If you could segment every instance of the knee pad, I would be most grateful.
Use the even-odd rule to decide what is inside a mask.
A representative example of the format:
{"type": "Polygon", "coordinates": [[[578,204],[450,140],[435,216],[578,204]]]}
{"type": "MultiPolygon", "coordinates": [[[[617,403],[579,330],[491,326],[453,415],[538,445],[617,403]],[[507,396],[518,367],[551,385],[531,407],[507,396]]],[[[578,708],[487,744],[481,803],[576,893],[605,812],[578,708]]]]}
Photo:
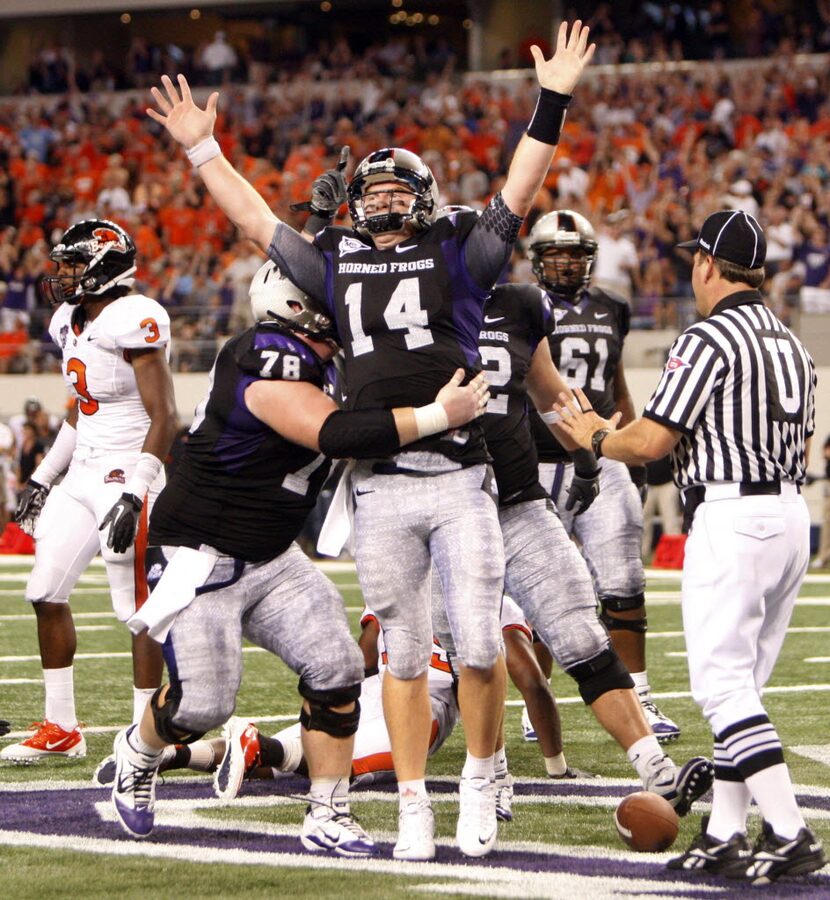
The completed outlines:
{"type": "Polygon", "coordinates": [[[566,674],[570,675],[576,681],[581,696],[585,704],[590,706],[601,696],[608,691],[620,689],[633,689],[634,683],[628,671],[613,649],[609,647],[605,649],[588,661],[577,664],[566,669],[566,674]]]}
{"type": "Polygon", "coordinates": [[[357,731],[360,713],[359,695],[362,686],[358,684],[346,688],[324,691],[313,690],[301,678],[298,687],[299,692],[308,703],[309,713],[303,708],[300,714],[300,723],[307,730],[316,730],[321,731],[333,737],[349,737],[357,731]],[[342,706],[354,702],[354,709],[349,712],[336,712],[331,707],[342,706]]]}
{"type": "Polygon", "coordinates": [[[622,597],[610,595],[601,596],[599,599],[601,606],[603,615],[609,612],[617,612],[637,610],[644,608],[645,603],[644,594],[641,592],[635,595],[626,597],[622,597]]]}
{"type": "Polygon", "coordinates": [[[600,598],[601,611],[599,618],[608,631],[625,631],[640,634],[645,634],[647,630],[647,618],[644,612],[645,603],[644,595],[640,593],[631,597],[620,597],[608,596],[600,598]],[[643,610],[643,615],[636,619],[619,618],[611,614],[613,612],[632,611],[643,610]]]}
{"type": "Polygon", "coordinates": [[[645,634],[647,631],[647,617],[645,616],[634,620],[618,618],[609,615],[604,609],[599,616],[600,620],[609,632],[618,631],[626,631],[634,633],[645,634]]]}
{"type": "Polygon", "coordinates": [[[189,744],[202,738],[205,732],[188,732],[175,725],[172,721],[178,710],[182,694],[171,685],[164,700],[160,705],[159,700],[162,688],[155,691],[150,701],[150,706],[154,719],[155,728],[159,737],[171,744],[189,744]]]}

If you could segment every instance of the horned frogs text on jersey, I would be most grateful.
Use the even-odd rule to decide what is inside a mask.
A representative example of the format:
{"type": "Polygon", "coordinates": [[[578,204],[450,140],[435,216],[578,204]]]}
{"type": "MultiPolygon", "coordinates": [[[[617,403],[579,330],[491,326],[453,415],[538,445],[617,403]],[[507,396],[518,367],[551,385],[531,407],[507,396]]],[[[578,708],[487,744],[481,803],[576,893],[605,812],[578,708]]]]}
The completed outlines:
{"type": "Polygon", "coordinates": [[[72,315],[79,307],[64,303],[55,311],[49,326],[50,337],[62,350],[62,369],[65,379],[78,398],[77,445],[101,450],[140,451],[151,423],[139,393],[134,371],[129,359],[131,350],[165,348],[169,357],[170,321],[167,313],[154,299],[138,294],[130,294],[108,303],[96,318],[79,329],[72,315]]]}
{"type": "Polygon", "coordinates": [[[498,487],[500,506],[548,496],[538,481],[538,459],[529,423],[526,381],[532,358],[539,342],[553,335],[555,327],[553,311],[547,294],[535,285],[504,284],[496,287],[485,306],[484,324],[479,337],[479,348],[491,395],[484,418],[484,429],[488,449],[493,459],[493,467],[498,487]]]}
{"type": "MultiPolygon", "coordinates": [[[[560,373],[571,388],[581,388],[599,415],[607,419],[615,410],[614,377],[622,355],[623,341],[630,328],[630,312],[627,302],[622,298],[597,288],[593,287],[580,292],[575,304],[551,294],[556,322],[556,332],[550,339],[552,358],[560,373]]],[[[569,456],[535,412],[532,423],[540,459],[545,462],[568,461],[569,456]]]]}
{"type": "Polygon", "coordinates": [[[183,457],[151,514],[149,539],[152,544],[197,547],[206,543],[223,553],[248,562],[272,559],[284,552],[299,533],[329,471],[330,461],[322,454],[289,441],[253,415],[244,401],[245,388],[257,380],[307,381],[325,390],[331,365],[322,362],[304,341],[274,323],[261,323],[226,342],[217,357],[210,378],[209,394],[197,409],[183,457]]]}
{"type": "MultiPolygon", "coordinates": [[[[333,315],[346,359],[349,409],[386,408],[429,404],[458,366],[470,377],[480,370],[478,338],[487,291],[474,284],[464,260],[463,243],[478,218],[473,212],[439,220],[426,231],[412,236],[392,250],[379,251],[345,228],[326,228],[315,239],[327,260],[327,303],[333,315]]],[[[480,423],[476,422],[457,432],[424,439],[408,446],[407,451],[429,449],[470,464],[484,461],[486,456],[480,423]]]]}

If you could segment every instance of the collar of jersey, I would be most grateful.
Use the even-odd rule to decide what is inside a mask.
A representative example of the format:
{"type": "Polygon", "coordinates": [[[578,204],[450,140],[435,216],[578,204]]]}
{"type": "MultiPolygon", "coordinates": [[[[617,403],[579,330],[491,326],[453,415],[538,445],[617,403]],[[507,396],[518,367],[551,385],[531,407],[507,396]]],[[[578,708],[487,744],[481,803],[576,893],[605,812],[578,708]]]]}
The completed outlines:
{"type": "Polygon", "coordinates": [[[752,289],[751,290],[739,291],[729,295],[719,302],[713,309],[710,316],[739,306],[756,303],[763,303],[763,298],[758,290],[752,289]]]}

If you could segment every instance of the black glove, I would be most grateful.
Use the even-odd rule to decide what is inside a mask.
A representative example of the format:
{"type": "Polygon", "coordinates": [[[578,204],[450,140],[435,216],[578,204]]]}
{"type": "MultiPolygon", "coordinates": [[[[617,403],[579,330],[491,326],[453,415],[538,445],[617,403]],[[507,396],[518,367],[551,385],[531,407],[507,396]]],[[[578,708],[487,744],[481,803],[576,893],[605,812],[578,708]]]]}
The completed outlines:
{"type": "Polygon", "coordinates": [[[13,516],[13,520],[26,535],[33,536],[36,524],[50,490],[50,488],[30,479],[25,486],[18,500],[17,507],[13,516]]]}
{"type": "Polygon", "coordinates": [[[316,223],[311,229],[306,222],[305,230],[317,231],[331,222],[341,205],[345,204],[347,200],[347,187],[343,172],[347,166],[350,150],[346,144],[341,150],[340,158],[336,168],[327,171],[315,179],[313,183],[311,200],[291,205],[292,211],[309,211],[313,214],[309,221],[316,223]]]}
{"type": "Polygon", "coordinates": [[[646,466],[628,466],[631,479],[638,491],[642,503],[645,504],[648,491],[648,487],[646,475],[646,466]]]}
{"type": "Polygon", "coordinates": [[[7,734],[11,731],[11,726],[9,722],[5,720],[0,720],[0,737],[7,734]]]}
{"type": "Polygon", "coordinates": [[[123,493],[120,498],[109,511],[99,527],[99,531],[109,526],[109,531],[106,545],[116,553],[125,553],[132,544],[135,538],[143,505],[143,501],[131,493],[123,493]]]}
{"type": "Polygon", "coordinates": [[[565,510],[570,511],[576,507],[575,516],[581,515],[589,508],[600,491],[599,479],[601,471],[595,456],[591,451],[577,450],[572,455],[574,463],[574,475],[568,493],[565,510]]]}

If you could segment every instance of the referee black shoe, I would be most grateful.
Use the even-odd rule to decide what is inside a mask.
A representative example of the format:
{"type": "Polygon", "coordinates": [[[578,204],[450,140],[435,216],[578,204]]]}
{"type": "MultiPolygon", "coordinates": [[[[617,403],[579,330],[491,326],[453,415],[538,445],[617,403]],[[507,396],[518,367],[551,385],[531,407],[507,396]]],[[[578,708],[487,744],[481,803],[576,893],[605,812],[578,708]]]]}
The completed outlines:
{"type": "Polygon", "coordinates": [[[752,854],[747,835],[737,832],[726,841],[719,840],[706,834],[709,816],[703,816],[701,822],[701,831],[686,851],[680,856],[673,858],[667,862],[667,869],[691,872],[706,872],[714,874],[725,874],[729,871],[737,872],[747,870],[752,854]]]}
{"type": "Polygon", "coordinates": [[[746,865],[731,867],[723,873],[731,878],[738,878],[754,885],[766,885],[784,876],[803,875],[820,869],[828,862],[821,843],[808,827],[802,827],[794,839],[782,838],[775,834],[770,824],[764,820],[762,830],[746,865]]]}

